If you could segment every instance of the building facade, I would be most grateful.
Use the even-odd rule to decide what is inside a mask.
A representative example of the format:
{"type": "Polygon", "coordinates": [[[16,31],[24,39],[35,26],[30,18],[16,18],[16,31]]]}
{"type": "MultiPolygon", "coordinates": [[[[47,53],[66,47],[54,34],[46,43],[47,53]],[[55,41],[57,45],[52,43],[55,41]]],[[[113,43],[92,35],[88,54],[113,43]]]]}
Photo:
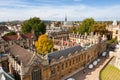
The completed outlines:
{"type": "Polygon", "coordinates": [[[15,35],[7,36],[0,37],[0,66],[4,68],[2,69],[6,69],[4,70],[8,72],[9,70],[9,68],[8,63],[9,65],[7,54],[8,56],[9,48],[10,46],[14,44],[18,44],[19,46],[23,47],[27,50],[32,51],[34,51],[33,47],[35,46],[33,46],[34,42],[34,35],[30,33],[26,34],[19,34],[15,35]]]}
{"type": "Polygon", "coordinates": [[[115,19],[112,24],[113,25],[110,25],[106,27],[108,31],[111,31],[112,33],[112,38],[117,40],[120,41],[120,26],[115,19]]]}
{"type": "Polygon", "coordinates": [[[90,47],[82,47],[79,45],[62,50],[49,53],[48,55],[42,56],[38,54],[35,52],[26,51],[25,49],[15,44],[10,47],[9,56],[9,65],[10,73],[14,74],[16,80],[57,80],[65,79],[65,77],[69,75],[79,69],[81,69],[81,70],[94,60],[103,52],[106,50],[106,43],[105,41],[101,41],[99,42],[94,44],[89,46],[90,47]]]}

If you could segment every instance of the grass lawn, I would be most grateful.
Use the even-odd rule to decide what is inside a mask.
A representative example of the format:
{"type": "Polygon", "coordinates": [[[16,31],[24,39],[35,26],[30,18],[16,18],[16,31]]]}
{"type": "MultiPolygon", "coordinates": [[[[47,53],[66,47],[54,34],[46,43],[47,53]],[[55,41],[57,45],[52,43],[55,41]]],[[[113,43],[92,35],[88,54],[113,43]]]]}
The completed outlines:
{"type": "Polygon", "coordinates": [[[120,70],[114,66],[109,64],[103,69],[103,70],[100,75],[100,77],[101,79],[99,80],[120,80],[120,70]]]}

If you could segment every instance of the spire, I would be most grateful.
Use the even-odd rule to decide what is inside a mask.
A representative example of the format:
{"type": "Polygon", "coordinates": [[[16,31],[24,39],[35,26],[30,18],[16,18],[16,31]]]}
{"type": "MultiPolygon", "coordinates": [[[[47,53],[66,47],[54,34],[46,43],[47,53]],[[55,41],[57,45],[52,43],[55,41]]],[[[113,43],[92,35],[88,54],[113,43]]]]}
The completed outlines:
{"type": "Polygon", "coordinates": [[[65,16],[65,22],[67,22],[67,16],[65,16]]]}

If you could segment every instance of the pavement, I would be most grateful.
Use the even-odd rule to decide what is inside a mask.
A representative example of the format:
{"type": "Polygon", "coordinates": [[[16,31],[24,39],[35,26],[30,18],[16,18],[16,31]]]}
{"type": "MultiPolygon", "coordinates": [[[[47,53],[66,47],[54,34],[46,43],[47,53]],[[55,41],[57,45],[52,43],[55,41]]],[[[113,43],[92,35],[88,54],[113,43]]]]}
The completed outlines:
{"type": "Polygon", "coordinates": [[[101,70],[108,62],[111,58],[112,57],[100,57],[101,61],[95,66],[94,67],[93,69],[88,69],[88,67],[85,68],[85,69],[78,72],[69,78],[74,78],[76,80],[99,80],[99,73],[101,70]]]}

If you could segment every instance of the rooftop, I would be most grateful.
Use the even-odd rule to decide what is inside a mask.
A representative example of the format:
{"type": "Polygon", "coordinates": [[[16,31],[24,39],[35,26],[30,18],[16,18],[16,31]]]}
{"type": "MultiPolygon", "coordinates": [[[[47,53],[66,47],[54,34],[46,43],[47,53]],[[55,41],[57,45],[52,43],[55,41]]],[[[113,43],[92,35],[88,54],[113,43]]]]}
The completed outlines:
{"type": "Polygon", "coordinates": [[[34,35],[30,33],[26,33],[28,34],[20,34],[20,36],[19,38],[19,35],[15,35],[5,36],[1,37],[6,41],[17,40],[20,38],[20,37],[23,38],[23,39],[27,39],[28,38],[29,39],[34,37],[34,35]]]}
{"type": "Polygon", "coordinates": [[[32,59],[33,59],[34,55],[34,54],[29,52],[25,49],[21,47],[18,45],[15,44],[11,46],[10,49],[10,55],[14,57],[15,58],[17,58],[17,60],[22,62],[23,64],[23,66],[27,66],[32,59]]]}
{"type": "Polygon", "coordinates": [[[77,46],[72,47],[62,50],[53,52],[48,54],[49,61],[51,62],[52,59],[59,60],[61,56],[62,57],[63,56],[64,57],[68,57],[69,54],[71,54],[71,55],[75,53],[76,51],[80,52],[82,49],[83,48],[79,45],[77,46]]]}

